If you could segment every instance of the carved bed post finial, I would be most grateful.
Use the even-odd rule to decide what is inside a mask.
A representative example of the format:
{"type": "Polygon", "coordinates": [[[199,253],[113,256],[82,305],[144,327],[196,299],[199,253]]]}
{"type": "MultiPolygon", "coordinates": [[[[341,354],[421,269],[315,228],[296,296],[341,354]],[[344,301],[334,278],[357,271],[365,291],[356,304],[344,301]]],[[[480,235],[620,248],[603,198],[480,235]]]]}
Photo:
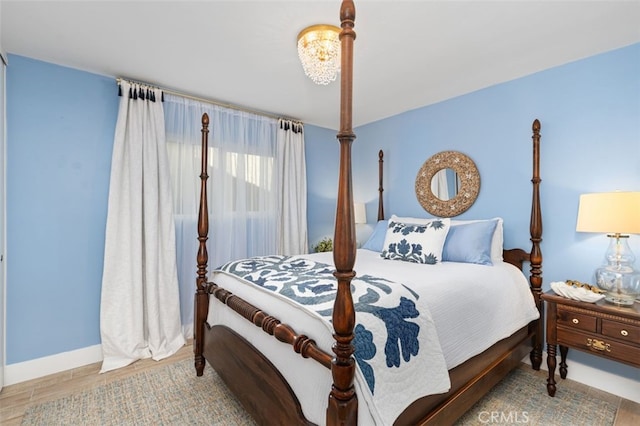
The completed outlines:
{"type": "Polygon", "coordinates": [[[544,315],[544,309],[543,302],[540,297],[542,290],[542,254],[540,246],[543,231],[539,189],[541,181],[540,174],[540,120],[534,119],[532,126],[533,154],[533,175],[532,179],[533,189],[532,209],[531,213],[530,232],[532,244],[532,248],[530,256],[530,282],[535,301],[540,313],[540,318],[535,325],[537,329],[534,337],[533,346],[530,357],[533,368],[539,370],[542,360],[542,355],[544,315]]]}
{"type": "Polygon", "coordinates": [[[355,274],[353,270],[356,254],[356,244],[352,189],[351,146],[355,136],[352,129],[352,94],[353,54],[355,7],[352,0],[343,0],[340,13],[341,25],[341,82],[340,127],[337,137],[340,143],[340,165],[333,256],[336,269],[335,276],[339,282],[333,309],[334,344],[332,349],[335,354],[331,365],[333,384],[328,400],[327,415],[327,425],[357,425],[357,411],[358,403],[353,383],[355,373],[354,348],[352,342],[354,337],[355,313],[351,290],[351,281],[355,274]]]}
{"type": "Polygon", "coordinates": [[[200,178],[201,179],[200,202],[198,216],[198,234],[199,248],[197,254],[197,273],[195,303],[196,308],[194,322],[194,360],[197,376],[201,376],[204,370],[205,360],[203,355],[204,327],[208,311],[208,302],[209,300],[206,288],[207,284],[207,272],[208,254],[206,246],[208,232],[209,228],[208,217],[207,195],[206,191],[208,175],[207,170],[208,134],[209,116],[205,113],[202,117],[201,171],[200,178]]]}

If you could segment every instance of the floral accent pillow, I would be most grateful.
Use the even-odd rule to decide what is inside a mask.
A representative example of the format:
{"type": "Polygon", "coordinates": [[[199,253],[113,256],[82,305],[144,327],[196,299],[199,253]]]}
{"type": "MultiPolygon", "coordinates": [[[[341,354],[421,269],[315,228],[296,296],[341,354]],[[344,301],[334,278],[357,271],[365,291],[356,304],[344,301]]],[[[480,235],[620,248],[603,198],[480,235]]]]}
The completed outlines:
{"type": "Polygon", "coordinates": [[[420,224],[408,224],[391,220],[389,222],[381,255],[384,259],[399,260],[427,264],[435,264],[442,261],[442,254],[444,243],[450,227],[450,218],[439,218],[420,224]]]}

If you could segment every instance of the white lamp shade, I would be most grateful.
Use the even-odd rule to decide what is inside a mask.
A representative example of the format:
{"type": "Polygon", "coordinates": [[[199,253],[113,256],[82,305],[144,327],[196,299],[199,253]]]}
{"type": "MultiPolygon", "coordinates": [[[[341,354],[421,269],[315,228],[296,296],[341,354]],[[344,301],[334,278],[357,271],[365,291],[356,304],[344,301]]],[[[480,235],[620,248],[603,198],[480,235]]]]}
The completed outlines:
{"type": "Polygon", "coordinates": [[[366,220],[366,211],[365,204],[363,203],[354,203],[354,220],[356,224],[363,224],[367,223],[366,220]]]}
{"type": "Polygon", "coordinates": [[[577,224],[576,231],[581,232],[591,232],[617,234],[640,234],[640,192],[609,192],[607,193],[598,193],[584,194],[580,196],[577,224]]]}

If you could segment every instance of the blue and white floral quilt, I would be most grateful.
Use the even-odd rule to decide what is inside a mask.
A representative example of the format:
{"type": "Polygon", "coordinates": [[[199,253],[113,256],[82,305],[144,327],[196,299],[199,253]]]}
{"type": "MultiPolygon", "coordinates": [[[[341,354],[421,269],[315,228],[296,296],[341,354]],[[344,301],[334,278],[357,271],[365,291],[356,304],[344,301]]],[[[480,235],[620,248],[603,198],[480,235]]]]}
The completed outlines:
{"type": "MultiPolygon", "coordinates": [[[[377,421],[383,424],[391,424],[410,402],[424,395],[446,392],[450,385],[447,369],[430,313],[419,295],[404,285],[369,275],[361,275],[352,279],[352,291],[356,315],[354,334],[355,359],[357,363],[356,384],[361,402],[366,402],[377,421]]],[[[303,307],[307,314],[323,318],[329,332],[334,332],[331,324],[333,304],[337,288],[337,281],[333,274],[333,266],[300,257],[280,256],[265,256],[230,262],[218,269],[222,272],[236,276],[245,282],[271,291],[279,297],[288,299],[303,307]]]]}

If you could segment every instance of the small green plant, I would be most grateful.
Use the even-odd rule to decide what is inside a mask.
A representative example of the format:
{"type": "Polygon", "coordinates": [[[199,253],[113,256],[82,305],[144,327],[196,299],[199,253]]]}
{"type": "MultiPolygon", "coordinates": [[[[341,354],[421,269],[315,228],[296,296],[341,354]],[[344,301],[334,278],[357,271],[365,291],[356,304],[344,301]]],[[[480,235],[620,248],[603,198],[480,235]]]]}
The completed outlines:
{"type": "Polygon", "coordinates": [[[314,251],[317,252],[327,252],[332,251],[333,247],[333,243],[331,238],[327,237],[325,237],[316,245],[314,247],[314,251]]]}

